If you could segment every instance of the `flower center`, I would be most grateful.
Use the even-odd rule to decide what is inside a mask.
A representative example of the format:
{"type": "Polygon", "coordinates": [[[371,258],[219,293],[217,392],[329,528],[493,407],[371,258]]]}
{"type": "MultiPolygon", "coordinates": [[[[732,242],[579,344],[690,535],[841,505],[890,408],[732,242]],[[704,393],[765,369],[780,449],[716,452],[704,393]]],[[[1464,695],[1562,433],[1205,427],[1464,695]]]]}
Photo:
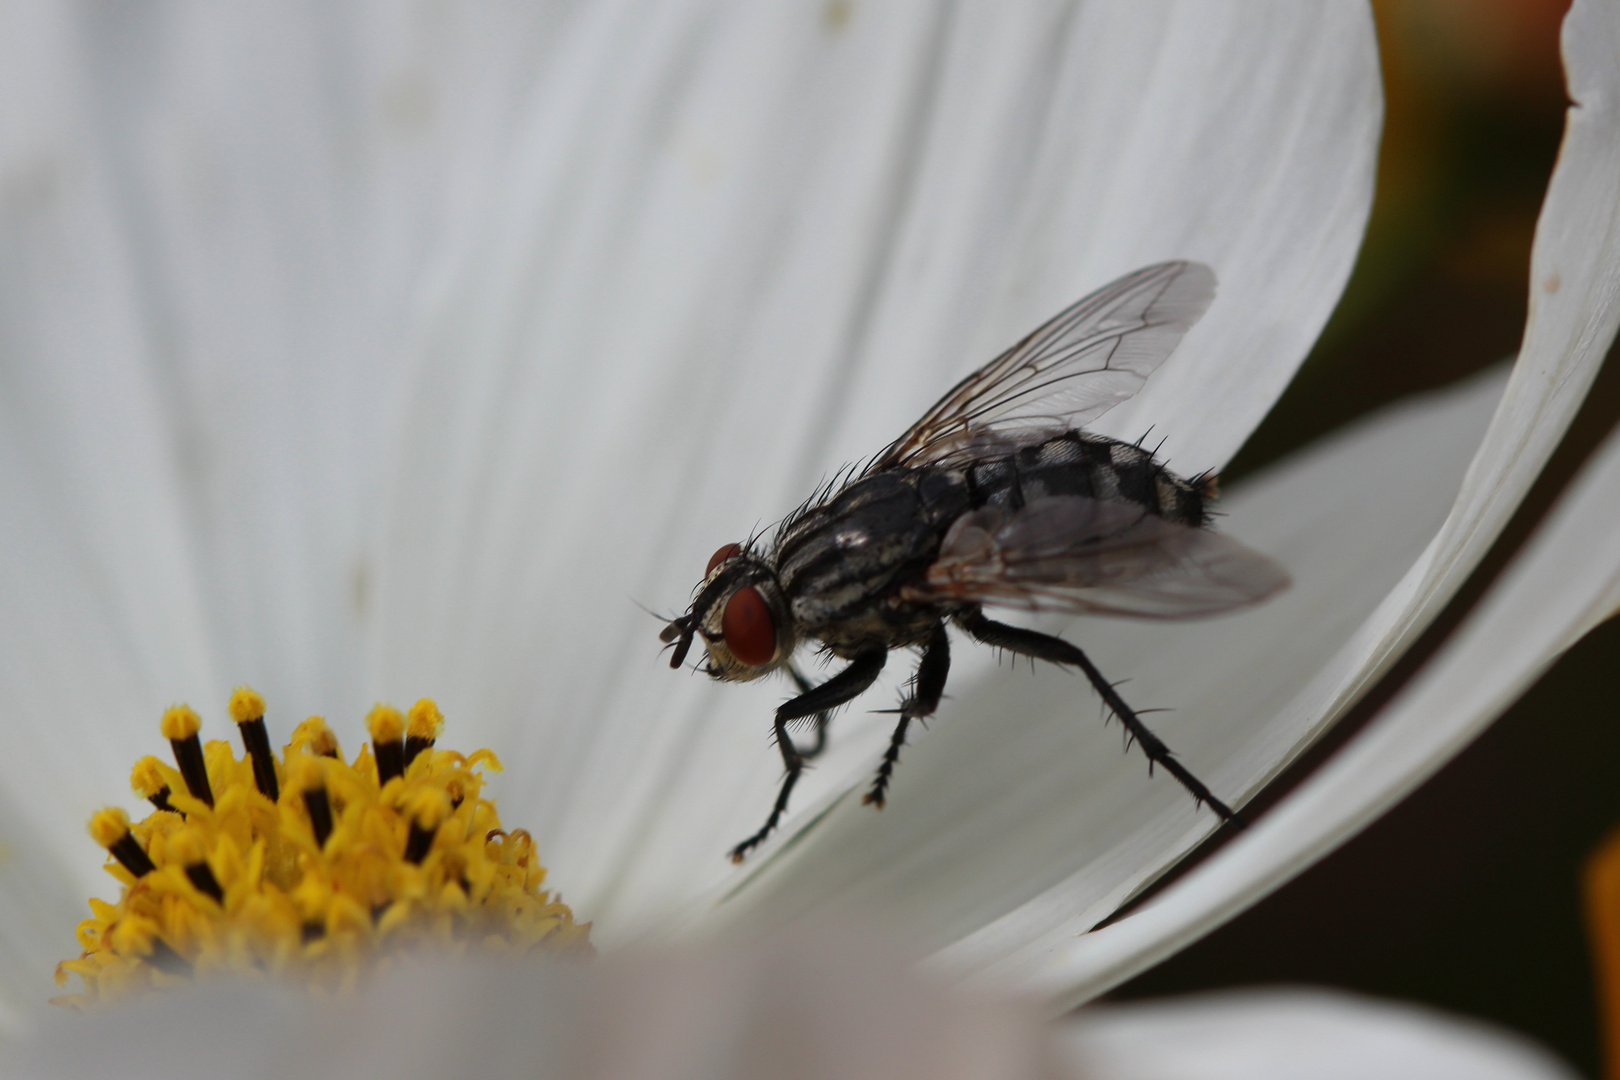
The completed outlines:
{"type": "Polygon", "coordinates": [[[253,972],[334,991],[353,987],[371,961],[384,953],[433,946],[507,953],[537,950],[590,954],[589,924],[576,924],[569,907],[540,888],[546,875],[526,830],[503,830],[493,802],[480,796],[486,771],[502,768],[489,749],[465,755],[435,747],[443,720],[434,702],[423,698],[405,714],[381,704],[366,717],[371,741],[347,764],[331,731],[319,716],[299,724],[280,758],[271,751],[261,696],[239,687],[228,706],[246,751],[239,759],[228,741],[200,741],[201,719],[185,704],[166,711],[160,727],[173,748],[174,766],[146,756],[133,767],[131,786],[156,808],[137,824],[120,808],[102,809],[90,819],[90,833],[110,854],[106,868],[123,886],[117,903],[89,900],[93,915],[77,927],[82,956],[57,965],[58,985],[78,974],[84,991],[53,1000],[77,1007],[169,987],[202,975],[253,972]]]}

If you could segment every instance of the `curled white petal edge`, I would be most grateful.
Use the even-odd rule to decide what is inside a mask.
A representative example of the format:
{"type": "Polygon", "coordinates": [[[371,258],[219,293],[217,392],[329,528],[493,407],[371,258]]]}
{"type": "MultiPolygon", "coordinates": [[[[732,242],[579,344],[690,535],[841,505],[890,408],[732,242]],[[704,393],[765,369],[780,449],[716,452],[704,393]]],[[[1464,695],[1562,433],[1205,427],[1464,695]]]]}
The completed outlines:
{"type": "MultiPolygon", "coordinates": [[[[1530,313],[1520,358],[1447,520],[1425,553],[1295,706],[1319,717],[1297,749],[1304,748],[1380,677],[1445,604],[1493,543],[1566,430],[1599,368],[1620,322],[1620,126],[1613,93],[1620,71],[1607,61],[1620,50],[1620,9],[1580,1],[1565,21],[1564,44],[1572,100],[1565,139],[1538,225],[1532,260],[1530,313]]],[[[1356,785],[1352,804],[1322,806],[1316,791],[1332,782],[1338,799],[1352,797],[1325,769],[1258,826],[1134,915],[1099,932],[1070,922],[1047,926],[1026,937],[1030,944],[1004,957],[979,956],[968,938],[937,959],[945,966],[984,977],[1034,984],[1058,1006],[1085,1000],[1157,962],[1233,916],[1352,835],[1459,750],[1560,653],[1600,620],[1578,602],[1594,587],[1592,573],[1583,570],[1581,582],[1563,582],[1563,592],[1578,590],[1559,605],[1547,591],[1530,599],[1579,630],[1540,639],[1541,650],[1523,640],[1486,673],[1500,691],[1492,697],[1431,698],[1446,714],[1428,725],[1405,708],[1394,721],[1381,720],[1344,754],[1346,758],[1376,731],[1394,733],[1385,776],[1370,773],[1356,785]],[[1286,844],[1268,823],[1297,804],[1318,807],[1319,821],[1290,812],[1286,844]],[[1234,873],[1239,860],[1255,876],[1247,881],[1211,875],[1234,873]],[[1438,730],[1456,731],[1455,739],[1434,743],[1425,734],[1438,730]],[[1254,847],[1262,842],[1276,849],[1262,855],[1254,847]]],[[[1522,559],[1514,580],[1527,573],[1534,554],[1554,542],[1550,526],[1539,548],[1522,559]]],[[[1555,521],[1565,531],[1586,526],[1567,509],[1555,521]]],[[[1547,578],[1570,564],[1554,559],[1538,572],[1547,578]]],[[[1455,662],[1468,670],[1464,683],[1480,674],[1464,655],[1455,662]]],[[[1468,623],[1473,627],[1500,603],[1494,600],[1468,623]]],[[[1459,636],[1444,656],[1481,633],[1459,636]]],[[[997,921],[1001,925],[1020,919],[1022,908],[997,921]]],[[[1601,470],[1594,466],[1584,483],[1594,483],[1601,470]]],[[[1513,587],[1505,581],[1492,597],[1513,587]]]]}
{"type": "Polygon", "coordinates": [[[1053,948],[1033,973],[1034,981],[1057,1000],[1080,1000],[1104,989],[1201,936],[1323,856],[1390,808],[1472,740],[1567,649],[1620,608],[1620,548],[1612,540],[1620,531],[1620,434],[1611,435],[1525,551],[1430,663],[1350,745],[1247,832],[1126,920],[1053,948]]]}

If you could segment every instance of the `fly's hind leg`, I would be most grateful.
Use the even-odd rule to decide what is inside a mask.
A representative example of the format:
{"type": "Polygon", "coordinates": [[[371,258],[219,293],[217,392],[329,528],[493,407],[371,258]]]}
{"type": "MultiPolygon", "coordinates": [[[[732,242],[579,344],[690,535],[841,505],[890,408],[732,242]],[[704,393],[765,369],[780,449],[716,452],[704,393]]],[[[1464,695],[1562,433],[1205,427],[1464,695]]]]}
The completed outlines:
{"type": "Polygon", "coordinates": [[[1084,653],[1077,647],[1061,638],[996,622],[976,610],[972,614],[958,617],[958,622],[968,633],[981,642],[1032,658],[1080,668],[1107,705],[1120,719],[1130,736],[1140,745],[1152,764],[1161,766],[1181,783],[1198,803],[1206,804],[1225,821],[1242,823],[1241,819],[1175,758],[1165,743],[1151,732],[1084,653]]]}
{"type": "Polygon", "coordinates": [[[757,832],[733,848],[729,854],[733,862],[740,862],[776,828],[804,766],[805,756],[797,750],[786,728],[791,721],[830,711],[854,698],[869,688],[879,675],[886,661],[888,650],[876,649],[855,657],[847,667],[827,681],[792,698],[777,709],[774,724],[776,741],[784,762],[785,774],[778,796],[764,826],[757,832]]]}
{"type": "Polygon", "coordinates": [[[906,737],[911,720],[924,718],[933,714],[941,700],[949,669],[949,646],[944,624],[940,623],[934,627],[913,678],[910,692],[898,710],[899,719],[891,737],[890,743],[870,789],[863,798],[863,803],[874,805],[880,809],[885,805],[886,791],[906,737]]]}

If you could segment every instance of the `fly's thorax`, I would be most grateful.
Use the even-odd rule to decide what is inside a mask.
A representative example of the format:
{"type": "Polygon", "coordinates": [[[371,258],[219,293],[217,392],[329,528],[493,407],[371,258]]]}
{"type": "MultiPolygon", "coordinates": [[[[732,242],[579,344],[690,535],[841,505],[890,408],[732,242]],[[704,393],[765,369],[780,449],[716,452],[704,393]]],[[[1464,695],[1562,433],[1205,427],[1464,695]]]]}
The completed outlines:
{"type": "Polygon", "coordinates": [[[799,634],[816,639],[837,656],[907,645],[939,621],[937,613],[912,611],[898,594],[905,584],[919,578],[936,556],[946,526],[969,506],[965,477],[959,470],[898,468],[856,480],[784,523],[771,557],[799,634]]]}
{"type": "Polygon", "coordinates": [[[767,561],[741,548],[712,565],[699,594],[699,605],[703,605],[697,626],[708,653],[708,674],[725,681],[748,681],[766,675],[788,661],[796,645],[795,622],[775,572],[767,561]]]}

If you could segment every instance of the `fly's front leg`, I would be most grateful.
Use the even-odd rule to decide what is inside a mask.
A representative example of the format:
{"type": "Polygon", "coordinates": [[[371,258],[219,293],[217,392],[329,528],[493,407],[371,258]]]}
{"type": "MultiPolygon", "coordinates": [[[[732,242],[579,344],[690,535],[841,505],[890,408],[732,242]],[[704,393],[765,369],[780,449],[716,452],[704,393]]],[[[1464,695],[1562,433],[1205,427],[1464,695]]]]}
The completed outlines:
{"type": "Polygon", "coordinates": [[[1139,743],[1152,764],[1160,765],[1183,785],[1198,803],[1207,803],[1224,821],[1241,821],[1233,811],[1175,759],[1167,745],[1151,732],[1084,653],[1077,647],[1061,638],[996,622],[985,617],[981,610],[958,618],[959,624],[978,641],[1025,656],[1080,668],[1107,705],[1119,718],[1132,738],[1139,743]]]}
{"type": "MultiPolygon", "coordinates": [[[[812,760],[821,754],[825,748],[827,737],[826,733],[831,714],[831,709],[824,709],[815,714],[813,720],[815,735],[815,743],[810,749],[798,749],[800,757],[806,761],[812,760]]],[[[810,692],[814,686],[796,665],[789,664],[787,671],[801,694],[810,692]]]]}
{"type": "Polygon", "coordinates": [[[948,640],[944,624],[936,624],[924,648],[923,654],[914,675],[910,692],[899,708],[899,720],[892,734],[890,743],[870,789],[863,798],[863,803],[874,805],[880,809],[885,805],[886,791],[912,719],[926,717],[934,713],[942,697],[950,665],[948,640]]]}
{"type": "Polygon", "coordinates": [[[786,808],[791,792],[803,769],[805,757],[796,748],[786,728],[791,721],[830,711],[854,698],[870,687],[883,669],[888,650],[877,649],[855,657],[847,667],[829,680],[802,693],[776,709],[775,735],[785,768],[783,783],[773,808],[764,826],[756,833],[732,849],[730,856],[733,862],[739,862],[774,830],[786,808]]]}

